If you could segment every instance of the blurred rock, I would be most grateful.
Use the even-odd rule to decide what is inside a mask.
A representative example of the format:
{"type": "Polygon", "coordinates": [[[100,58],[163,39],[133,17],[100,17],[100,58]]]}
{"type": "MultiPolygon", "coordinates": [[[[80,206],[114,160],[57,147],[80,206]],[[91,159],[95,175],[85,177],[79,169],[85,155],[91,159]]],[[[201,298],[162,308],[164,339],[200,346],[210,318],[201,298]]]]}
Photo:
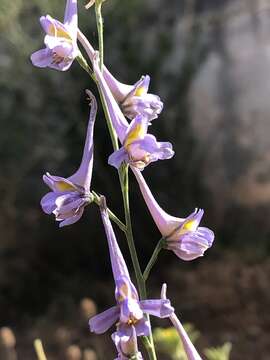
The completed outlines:
{"type": "Polygon", "coordinates": [[[66,351],[66,360],[81,360],[82,358],[82,353],[79,347],[75,345],[72,345],[68,347],[66,351]]]}
{"type": "Polygon", "coordinates": [[[15,348],[16,343],[16,339],[14,334],[12,330],[10,328],[6,327],[2,327],[0,330],[0,359],[7,360],[17,360],[17,356],[15,348]]]}
{"type": "Polygon", "coordinates": [[[226,208],[232,204],[236,204],[247,207],[268,206],[270,199],[270,147],[269,140],[270,124],[269,120],[270,108],[269,96],[270,90],[270,48],[269,37],[270,33],[269,12],[269,4],[263,1],[254,2],[247,0],[234,2],[214,15],[212,23],[209,27],[211,38],[211,48],[192,84],[189,96],[192,126],[198,147],[198,156],[202,156],[203,175],[202,181],[208,189],[218,207],[226,208]]]}
{"type": "Polygon", "coordinates": [[[85,298],[81,300],[80,304],[80,308],[81,314],[84,319],[88,321],[92,316],[96,315],[97,311],[97,309],[96,305],[93,300],[92,300],[89,298],[85,298]]]}
{"type": "Polygon", "coordinates": [[[55,338],[58,344],[64,345],[70,342],[72,336],[71,331],[67,328],[62,326],[57,329],[55,333],[55,338]]]}
{"type": "Polygon", "coordinates": [[[96,354],[94,350],[89,349],[85,349],[83,353],[83,360],[96,360],[98,359],[96,354]]]}

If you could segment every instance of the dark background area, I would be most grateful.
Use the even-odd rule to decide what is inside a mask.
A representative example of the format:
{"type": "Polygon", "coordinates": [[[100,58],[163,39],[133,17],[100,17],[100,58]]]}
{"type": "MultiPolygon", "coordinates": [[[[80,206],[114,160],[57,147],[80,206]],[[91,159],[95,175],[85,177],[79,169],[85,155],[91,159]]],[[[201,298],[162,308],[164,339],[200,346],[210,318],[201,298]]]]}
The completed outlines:
{"type": "MultiPolygon", "coordinates": [[[[170,214],[184,218],[197,206],[205,209],[203,224],[215,230],[217,240],[204,258],[186,264],[171,253],[162,253],[149,281],[150,296],[157,296],[162,282],[167,281],[171,298],[183,321],[192,322],[204,334],[199,347],[219,345],[228,340],[233,344],[232,359],[270,359],[270,345],[267,336],[270,327],[268,278],[270,274],[269,250],[270,148],[269,142],[270,86],[270,1],[236,0],[232,1],[182,0],[108,0],[104,5],[105,29],[105,60],[115,77],[127,84],[135,83],[143,73],[151,76],[151,92],[160,95],[165,109],[150,129],[161,141],[172,141],[176,154],[172,160],[152,164],[143,172],[159,203],[170,214]]],[[[34,359],[31,342],[35,336],[42,336],[53,356],[59,359],[57,340],[51,339],[65,328],[69,335],[65,341],[95,348],[100,359],[104,359],[103,342],[110,338],[89,336],[86,319],[82,320],[78,314],[82,298],[89,297],[103,310],[114,303],[112,277],[105,236],[96,206],[88,206],[82,219],[74,225],[59,230],[53,218],[42,213],[39,202],[47,190],[41,179],[45,171],[61,176],[70,176],[79,164],[88,116],[88,107],[83,89],[90,88],[97,94],[95,87],[76,62],[67,73],[32,67],[29,58],[31,53],[42,47],[43,33],[38,20],[41,15],[48,14],[62,20],[65,1],[23,0],[0,0],[0,165],[0,326],[10,326],[16,334],[19,358],[34,359]],[[82,335],[74,330],[81,326],[82,335]]],[[[95,160],[92,188],[106,196],[110,207],[123,219],[122,206],[116,171],[106,164],[112,148],[100,105],[95,130],[95,160]]],[[[136,182],[131,178],[131,206],[136,243],[142,267],[146,264],[159,237],[158,233],[140,195],[136,182]]],[[[84,10],[84,1],[79,1],[80,27],[93,45],[98,45],[93,12],[84,10]]],[[[124,237],[117,233],[124,255],[129,259],[124,237]]],[[[169,323],[156,322],[162,327],[169,323]]]]}

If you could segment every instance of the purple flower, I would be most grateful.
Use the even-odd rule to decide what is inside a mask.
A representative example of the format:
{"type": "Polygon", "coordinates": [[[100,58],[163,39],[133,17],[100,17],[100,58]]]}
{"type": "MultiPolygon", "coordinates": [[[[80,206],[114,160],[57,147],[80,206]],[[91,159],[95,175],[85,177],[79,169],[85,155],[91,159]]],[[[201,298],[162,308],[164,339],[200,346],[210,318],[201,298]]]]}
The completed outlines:
{"type": "Polygon", "coordinates": [[[125,162],[141,170],[142,170],[149,164],[154,161],[167,159],[171,158],[174,154],[171,143],[167,142],[157,142],[156,138],[153,135],[147,134],[148,125],[149,125],[148,119],[140,115],[138,115],[130,124],[126,131],[126,134],[123,143],[123,147],[116,151],[110,156],[108,161],[110,165],[114,166],[118,169],[123,161],[125,162]]]}
{"type": "Polygon", "coordinates": [[[44,181],[52,191],[47,194],[42,198],[41,203],[42,208],[45,213],[49,214],[53,213],[56,217],[56,221],[60,221],[59,227],[61,227],[75,223],[80,219],[83,213],[85,206],[89,204],[92,200],[92,196],[90,192],[90,187],[92,175],[93,161],[93,136],[94,126],[97,109],[97,104],[94,95],[89,90],[85,91],[88,95],[91,102],[91,107],[86,138],[82,159],[79,169],[71,176],[67,178],[57,176],[53,176],[48,173],[42,177],[44,181]]]}
{"type": "Polygon", "coordinates": [[[116,332],[112,334],[112,338],[116,346],[118,353],[118,357],[114,360],[129,360],[131,357],[136,355],[136,359],[141,360],[143,360],[142,354],[138,351],[137,339],[135,327],[133,325],[132,327],[132,334],[130,338],[126,340],[119,336],[118,332],[116,332]]]}
{"type": "Polygon", "coordinates": [[[100,334],[105,332],[116,322],[117,332],[114,336],[124,342],[130,341],[136,332],[136,336],[149,335],[150,326],[148,321],[144,315],[144,313],[156,316],[161,318],[168,317],[174,311],[170,305],[170,301],[166,299],[165,301],[160,299],[152,300],[144,300],[140,301],[135,287],[132,283],[130,277],[126,264],[116,240],[115,235],[108,215],[104,197],[101,201],[101,214],[107,237],[113,274],[116,287],[115,291],[116,305],[100,314],[95,316],[90,319],[89,323],[91,331],[100,334]]]}
{"type": "MultiPolygon", "coordinates": [[[[182,342],[184,349],[186,353],[187,357],[188,360],[202,360],[202,359],[194,346],[185,330],[180,321],[174,312],[169,316],[170,320],[174,326],[178,333],[182,342]]],[[[167,285],[163,284],[161,292],[161,298],[165,300],[166,299],[166,295],[167,285]]]]}
{"type": "MultiPolygon", "coordinates": [[[[150,93],[148,93],[150,82],[150,75],[141,76],[143,77],[133,85],[124,84],[115,79],[115,78],[104,65],[103,71],[103,75],[106,82],[115,99],[121,108],[125,116],[132,120],[138,115],[144,115],[149,121],[156,119],[163,109],[163,104],[158,96],[150,93]]],[[[94,66],[95,64],[95,51],[94,49],[81,31],[78,31],[78,39],[86,51],[94,66]]]]}
{"type": "Polygon", "coordinates": [[[148,75],[142,76],[140,80],[133,85],[128,85],[121,83],[113,77],[111,73],[104,67],[104,77],[109,87],[115,98],[119,104],[125,116],[132,120],[138,115],[142,115],[147,118],[149,122],[157,118],[161,112],[163,108],[163,104],[158,96],[150,93],[148,93],[150,82],[150,76],[148,75]]]}
{"type": "Polygon", "coordinates": [[[34,65],[41,68],[48,67],[61,71],[65,71],[69,69],[74,59],[75,59],[79,52],[77,45],[77,31],[78,27],[77,4],[77,0],[67,0],[64,20],[64,24],[54,19],[49,15],[40,17],[40,22],[46,34],[44,41],[46,48],[37,51],[31,55],[31,60],[34,65]]]}
{"type": "Polygon", "coordinates": [[[158,204],[151,192],[147,184],[140,171],[134,168],[132,169],[137,180],[143,196],[152,217],[163,237],[166,237],[167,248],[173,251],[180,258],[187,261],[192,260],[204,255],[204,252],[210,247],[211,247],[214,240],[214,233],[208,228],[199,226],[201,220],[204,212],[202,209],[195,209],[195,211],[186,218],[180,218],[174,217],[166,213],[158,204]]]}

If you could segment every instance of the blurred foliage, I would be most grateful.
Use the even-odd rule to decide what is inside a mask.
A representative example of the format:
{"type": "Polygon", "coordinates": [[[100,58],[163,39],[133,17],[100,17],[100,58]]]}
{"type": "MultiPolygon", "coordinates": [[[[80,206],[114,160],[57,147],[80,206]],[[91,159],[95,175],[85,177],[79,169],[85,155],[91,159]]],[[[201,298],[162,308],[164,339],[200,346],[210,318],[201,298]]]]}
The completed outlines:
{"type": "MultiPolygon", "coordinates": [[[[184,349],[183,345],[176,330],[173,326],[168,328],[155,328],[153,334],[153,335],[157,350],[162,356],[169,356],[168,360],[187,360],[187,356],[184,349]]],[[[231,347],[232,347],[230,343],[226,343],[221,347],[205,349],[204,352],[208,360],[229,360],[230,358],[231,347]]],[[[187,333],[193,344],[197,341],[201,334],[196,330],[192,324],[184,324],[184,327],[187,333]]]]}
{"type": "MultiPolygon", "coordinates": [[[[170,355],[171,360],[186,360],[186,355],[182,343],[179,338],[177,331],[173,326],[168,328],[155,328],[153,332],[154,341],[156,342],[157,351],[164,355],[170,355]]],[[[185,324],[184,327],[188,335],[194,344],[201,334],[197,331],[192,324],[185,324]]]]}
{"type": "Polygon", "coordinates": [[[232,347],[231,343],[225,343],[222,347],[212,348],[206,349],[204,352],[208,360],[229,360],[232,347]]]}

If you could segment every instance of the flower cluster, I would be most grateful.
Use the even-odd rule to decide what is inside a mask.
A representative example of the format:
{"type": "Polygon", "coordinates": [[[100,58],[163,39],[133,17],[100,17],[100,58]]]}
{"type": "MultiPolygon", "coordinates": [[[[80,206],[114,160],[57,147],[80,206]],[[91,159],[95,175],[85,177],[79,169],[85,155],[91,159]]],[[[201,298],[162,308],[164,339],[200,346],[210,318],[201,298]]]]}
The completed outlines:
{"type": "MultiPolygon", "coordinates": [[[[172,158],[174,154],[172,143],[157,141],[156,137],[148,132],[149,126],[160,114],[163,108],[163,103],[157,95],[149,93],[150,77],[146,75],[133,85],[127,85],[118,81],[100,61],[99,52],[95,51],[78,26],[77,0],[67,0],[63,24],[49,15],[39,18],[46,35],[44,41],[46,47],[32,54],[31,61],[36,67],[48,67],[61,71],[68,70],[75,58],[82,57],[78,45],[78,41],[89,56],[92,67],[87,70],[98,85],[113,131],[117,136],[121,148],[115,145],[115,151],[108,157],[108,163],[118,169],[123,192],[129,191],[123,186],[122,169],[131,169],[137,181],[143,197],[154,221],[161,234],[165,248],[172,251],[183,260],[192,260],[201,256],[213,244],[214,234],[209,228],[199,226],[204,213],[203,209],[197,209],[185,218],[179,218],[169,215],[161,208],[151,192],[142,174],[143,169],[153,162],[172,158]]],[[[143,359],[137,343],[137,337],[143,336],[147,337],[153,352],[149,315],[161,318],[169,317],[177,329],[185,347],[188,359],[201,359],[184,332],[181,324],[177,318],[163,288],[160,299],[145,299],[146,295],[140,288],[145,282],[137,261],[135,248],[129,223],[122,225],[128,241],[140,292],[138,292],[132,281],[126,264],[118,244],[110,219],[111,212],[108,210],[104,196],[99,197],[90,189],[93,169],[93,155],[94,127],[97,110],[97,103],[93,94],[88,89],[86,91],[90,101],[90,112],[86,134],[86,138],[81,162],[77,171],[69,177],[54,176],[47,173],[42,178],[51,191],[42,198],[41,205],[45,213],[54,214],[61,227],[75,223],[82,217],[86,206],[94,201],[98,203],[107,239],[113,276],[115,283],[115,306],[90,319],[89,324],[91,331],[101,335],[115,324],[115,331],[112,335],[118,354],[117,360],[143,359]]],[[[92,0],[85,6],[89,8],[93,5],[100,8],[104,0],[92,0]]],[[[130,215],[125,205],[126,219],[130,215]]],[[[88,66],[84,59],[84,68],[88,66]]],[[[113,216],[113,220],[118,218],[113,216]]]]}

